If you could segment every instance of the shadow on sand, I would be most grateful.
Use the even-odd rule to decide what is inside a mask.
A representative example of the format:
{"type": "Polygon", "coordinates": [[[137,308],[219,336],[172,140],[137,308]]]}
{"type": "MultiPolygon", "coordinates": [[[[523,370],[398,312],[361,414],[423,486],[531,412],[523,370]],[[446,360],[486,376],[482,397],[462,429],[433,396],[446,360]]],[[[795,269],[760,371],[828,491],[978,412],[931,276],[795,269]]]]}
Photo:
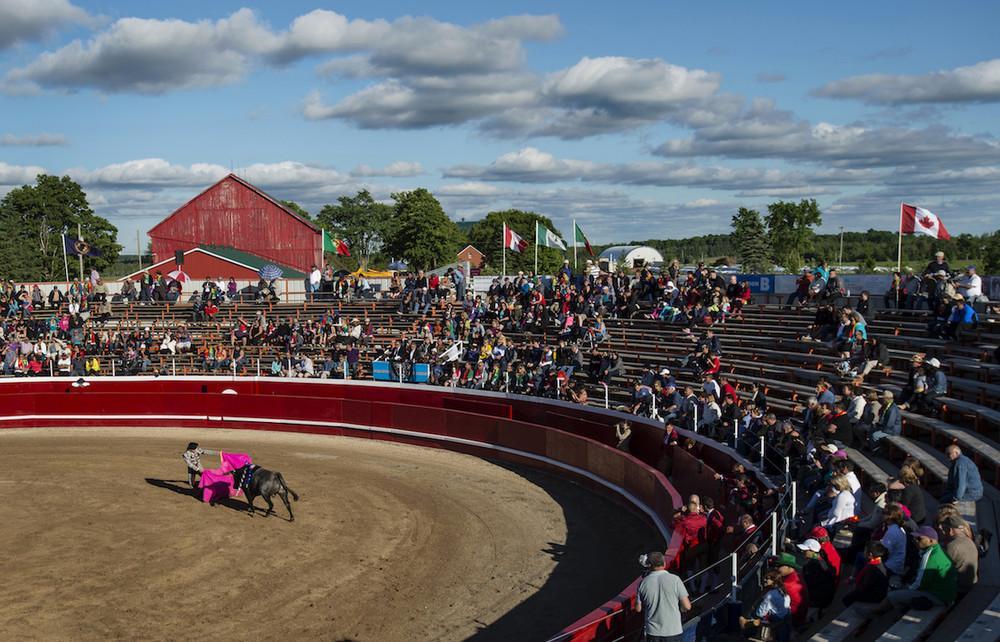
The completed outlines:
{"type": "MultiPolygon", "coordinates": [[[[151,478],[145,478],[145,481],[152,486],[170,491],[188,497],[201,503],[202,501],[200,491],[195,491],[187,484],[186,480],[167,480],[151,478]]],[[[249,515],[245,499],[227,498],[214,503],[230,509],[236,511],[249,515]]],[[[272,512],[270,515],[284,521],[291,521],[286,517],[282,516],[272,512]]],[[[263,512],[267,507],[261,508],[258,501],[258,514],[264,516],[263,512]]]]}
{"type": "Polygon", "coordinates": [[[477,642],[547,640],[562,629],[614,597],[640,574],[637,555],[656,549],[662,550],[665,543],[646,518],[616,498],[589,487],[582,486],[560,476],[491,459],[494,464],[510,470],[547,492],[562,507],[566,528],[565,543],[549,542],[540,550],[556,562],[552,572],[544,581],[530,587],[523,601],[490,625],[478,621],[479,630],[466,639],[477,642]]]}

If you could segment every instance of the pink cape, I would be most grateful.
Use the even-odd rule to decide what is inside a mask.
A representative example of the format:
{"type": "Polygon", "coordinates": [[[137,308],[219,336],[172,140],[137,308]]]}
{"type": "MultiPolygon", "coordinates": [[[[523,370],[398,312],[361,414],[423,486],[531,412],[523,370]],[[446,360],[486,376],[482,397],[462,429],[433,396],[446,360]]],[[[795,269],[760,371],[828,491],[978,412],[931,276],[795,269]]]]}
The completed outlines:
{"type": "Polygon", "coordinates": [[[218,469],[205,469],[202,473],[199,484],[202,489],[204,502],[217,502],[232,496],[238,496],[242,491],[234,486],[234,477],[226,473],[253,462],[248,454],[220,452],[222,465],[218,469]]]}

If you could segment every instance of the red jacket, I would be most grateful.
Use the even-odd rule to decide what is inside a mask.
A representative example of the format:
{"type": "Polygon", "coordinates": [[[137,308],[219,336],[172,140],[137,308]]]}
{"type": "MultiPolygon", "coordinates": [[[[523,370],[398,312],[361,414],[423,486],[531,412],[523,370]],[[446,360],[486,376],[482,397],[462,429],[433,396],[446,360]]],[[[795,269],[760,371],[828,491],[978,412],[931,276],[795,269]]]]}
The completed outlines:
{"type": "Polygon", "coordinates": [[[790,609],[794,623],[797,625],[802,625],[806,623],[808,612],[808,600],[806,587],[796,571],[792,571],[789,575],[785,576],[783,582],[785,590],[790,599],[790,609]]]}
{"type": "Polygon", "coordinates": [[[695,546],[705,540],[705,532],[707,520],[704,514],[696,514],[688,513],[674,519],[674,529],[682,533],[684,546],[688,548],[695,546]]]}
{"type": "Polygon", "coordinates": [[[820,543],[822,552],[831,566],[834,572],[835,579],[839,579],[842,563],[840,555],[831,541],[824,541],[820,543]]]}

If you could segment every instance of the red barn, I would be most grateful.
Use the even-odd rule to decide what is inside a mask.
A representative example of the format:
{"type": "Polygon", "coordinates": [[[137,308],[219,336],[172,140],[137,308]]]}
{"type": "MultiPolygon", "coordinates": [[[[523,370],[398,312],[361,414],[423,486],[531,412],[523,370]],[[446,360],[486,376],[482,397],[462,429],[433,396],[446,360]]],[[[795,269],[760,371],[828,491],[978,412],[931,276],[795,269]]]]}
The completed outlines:
{"type": "Polygon", "coordinates": [[[219,246],[231,248],[306,273],[312,264],[322,264],[322,234],[320,229],[283,205],[277,200],[234,174],[230,174],[186,203],[150,230],[154,263],[173,258],[176,251],[186,251],[199,246],[219,246]]]}

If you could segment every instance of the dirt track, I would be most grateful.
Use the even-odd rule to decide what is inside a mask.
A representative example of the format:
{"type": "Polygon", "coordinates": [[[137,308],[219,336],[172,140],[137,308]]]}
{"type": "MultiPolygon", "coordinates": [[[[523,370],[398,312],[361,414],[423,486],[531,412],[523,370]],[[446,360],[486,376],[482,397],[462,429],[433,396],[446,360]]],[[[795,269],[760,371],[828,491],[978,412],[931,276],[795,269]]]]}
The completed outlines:
{"type": "MultiPolygon", "coordinates": [[[[0,431],[0,632],[3,639],[259,639],[312,639],[375,642],[422,640],[541,640],[609,598],[636,576],[635,555],[662,542],[644,522],[624,507],[562,479],[528,469],[500,465],[449,452],[366,440],[251,431],[37,429],[0,431]],[[195,499],[187,489],[180,453],[188,440],[199,441],[203,447],[251,453],[259,464],[281,471],[303,500],[293,506],[297,521],[246,516],[243,498],[213,508],[195,499]]],[[[287,516],[279,501],[278,517],[287,516]]]]}

